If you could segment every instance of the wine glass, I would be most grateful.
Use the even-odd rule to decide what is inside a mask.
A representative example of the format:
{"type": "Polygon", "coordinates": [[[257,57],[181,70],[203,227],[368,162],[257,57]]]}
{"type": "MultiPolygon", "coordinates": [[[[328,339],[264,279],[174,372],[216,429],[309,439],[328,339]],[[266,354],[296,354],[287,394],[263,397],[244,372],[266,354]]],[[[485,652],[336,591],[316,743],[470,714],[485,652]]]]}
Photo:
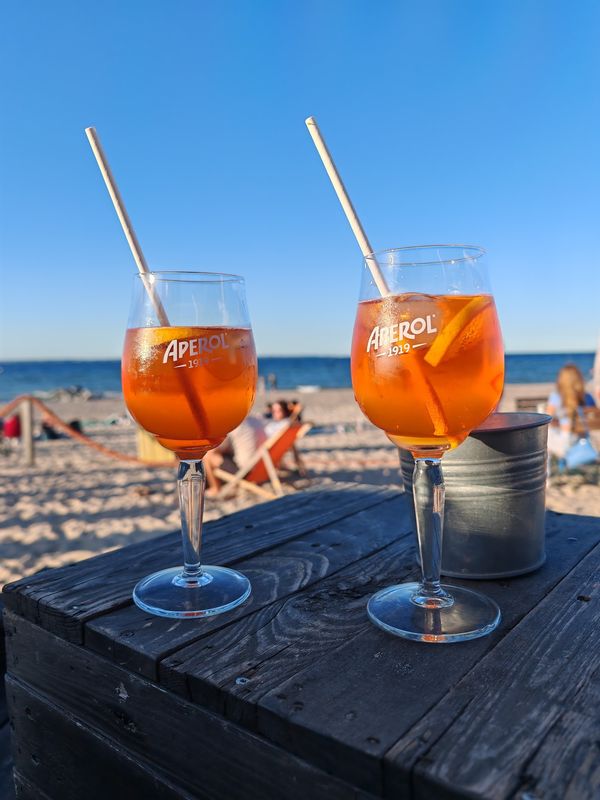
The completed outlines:
{"type": "Polygon", "coordinates": [[[393,249],[369,255],[365,261],[352,347],[352,380],[356,401],[370,421],[383,430],[396,445],[410,451],[415,459],[413,494],[423,581],[389,587],[375,594],[368,602],[368,614],[374,623],[389,632],[413,640],[432,642],[455,642],[489,634],[500,622],[500,610],[494,601],[479,593],[460,587],[448,587],[440,583],[444,501],[444,486],[441,463],[444,452],[457,446],[495,409],[503,389],[504,361],[501,333],[486,274],[484,249],[460,245],[434,245],[393,249]]]}
{"type": "Polygon", "coordinates": [[[178,484],[184,558],[184,566],[162,570],[141,580],[134,588],[133,600],[145,611],[162,616],[179,618],[208,616],[228,611],[245,601],[251,592],[250,581],[239,572],[222,567],[200,565],[205,476],[202,460],[207,451],[219,445],[246,417],[254,400],[257,374],[256,354],[246,303],[243,277],[217,273],[156,271],[136,276],[122,360],[122,383],[127,408],[137,423],[179,457],[178,484]]]}

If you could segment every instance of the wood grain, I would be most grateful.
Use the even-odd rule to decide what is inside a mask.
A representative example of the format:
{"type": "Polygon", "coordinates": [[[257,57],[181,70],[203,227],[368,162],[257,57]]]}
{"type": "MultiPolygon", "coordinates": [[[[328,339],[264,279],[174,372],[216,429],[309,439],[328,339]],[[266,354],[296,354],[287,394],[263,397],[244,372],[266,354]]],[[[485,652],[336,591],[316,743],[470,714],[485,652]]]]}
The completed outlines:
{"type": "Polygon", "coordinates": [[[32,783],[18,773],[15,773],[16,800],[53,800],[32,783]]]}
{"type": "Polygon", "coordinates": [[[489,637],[451,646],[436,646],[414,643],[391,636],[370,625],[353,639],[331,650],[321,659],[270,690],[257,704],[257,730],[270,740],[350,782],[374,793],[382,790],[381,759],[397,740],[408,734],[430,708],[443,699],[450,689],[527,614],[600,539],[600,526],[596,518],[548,515],[548,560],[540,570],[530,576],[498,581],[451,581],[487,593],[499,603],[503,614],[502,626],[489,637]]]}
{"type": "Polygon", "coordinates": [[[95,733],[79,719],[63,711],[42,695],[9,676],[7,683],[18,746],[15,755],[15,764],[20,775],[34,787],[41,782],[45,794],[53,800],[104,800],[108,797],[126,797],[131,800],[193,800],[192,796],[171,785],[139,760],[133,758],[123,750],[95,733]]]}
{"type": "Polygon", "coordinates": [[[0,727],[0,797],[3,800],[12,800],[15,795],[12,758],[10,748],[10,726],[7,718],[0,727]]]}
{"type": "MultiPolygon", "coordinates": [[[[78,643],[83,642],[83,624],[94,617],[131,604],[131,592],[138,579],[154,571],[179,564],[182,556],[180,534],[170,534],[147,543],[142,543],[95,557],[82,562],[35,575],[4,586],[3,597],[6,607],[66,639],[78,643]]],[[[280,542],[289,540],[390,498],[399,493],[383,488],[341,484],[286,496],[270,504],[263,504],[236,513],[206,525],[203,550],[206,563],[226,564],[263,551],[280,542]]]]}
{"type": "MultiPolygon", "coordinates": [[[[403,537],[393,544],[276,604],[267,607],[237,624],[230,626],[175,654],[161,664],[161,683],[175,690],[181,690],[181,685],[186,685],[194,701],[252,729],[256,729],[258,703],[263,696],[305,668],[316,663],[334,648],[351,640],[370,626],[366,612],[366,604],[369,596],[392,581],[400,581],[414,569],[415,555],[413,535],[403,537]]],[[[387,520],[383,516],[379,520],[383,525],[387,520]]]]}
{"type": "MultiPolygon", "coordinates": [[[[62,768],[55,760],[62,759],[65,746],[76,738],[75,755],[88,745],[87,740],[77,744],[79,733],[109,743],[108,751],[93,752],[97,762],[105,770],[119,754],[135,765],[152,765],[153,772],[170,786],[176,785],[193,797],[224,798],[231,800],[307,800],[368,800],[368,795],[329,775],[237,726],[78,646],[57,637],[13,614],[7,615],[10,716],[18,723],[17,738],[27,743],[28,753],[15,761],[20,773],[44,788],[52,798],[63,800],[63,796],[48,788],[62,768]],[[50,776],[44,770],[44,782],[33,777],[30,752],[44,751],[50,776]],[[35,714],[33,720],[28,717],[26,707],[35,714]]],[[[129,787],[126,775],[119,777],[122,792],[129,787]]],[[[80,774],[85,776],[88,765],[78,767],[80,774]]],[[[64,800],[76,797],[76,793],[64,796],[64,800]]]]}
{"type": "Polygon", "coordinates": [[[537,781],[548,782],[536,769],[552,756],[558,762],[565,781],[569,783],[573,768],[563,760],[567,741],[579,738],[578,747],[585,750],[585,774],[595,776],[582,798],[600,796],[597,745],[595,765],[587,762],[600,736],[600,723],[597,710],[600,697],[600,584],[598,577],[600,550],[598,545],[496,646],[492,652],[471,670],[445,698],[432,709],[388,753],[385,758],[386,796],[394,797],[412,785],[416,798],[455,797],[453,786],[480,798],[512,797],[525,783],[534,797],[537,781]],[[582,729],[576,728],[582,717],[587,717],[588,736],[582,741],[582,729]],[[563,732],[561,748],[551,748],[559,730],[563,732]]]}
{"type": "Polygon", "coordinates": [[[590,708],[594,716],[585,716],[574,711],[563,711],[541,743],[534,756],[521,770],[519,776],[519,786],[512,796],[517,800],[532,800],[537,797],[546,800],[596,800],[600,795],[600,747],[598,725],[598,704],[590,708]]]}
{"type": "Polygon", "coordinates": [[[252,594],[246,603],[229,613],[202,620],[168,620],[144,613],[134,606],[106,615],[87,623],[85,630],[86,646],[151,679],[157,679],[158,661],[221,629],[235,627],[234,623],[260,610],[273,606],[277,601],[289,596],[377,550],[402,536],[411,535],[411,521],[405,496],[397,495],[378,506],[376,518],[369,509],[344,520],[331,523],[301,537],[275,546],[259,556],[234,562],[236,567],[251,580],[252,594]]]}
{"type": "Polygon", "coordinates": [[[4,634],[4,630],[2,621],[3,605],[0,597],[0,796],[1,800],[13,800],[15,793],[12,765],[12,758],[10,750],[10,731],[4,681],[4,675],[6,668],[6,660],[4,634]]]}
{"type": "Polygon", "coordinates": [[[209,527],[207,552],[221,563],[233,563],[252,577],[252,602],[222,617],[183,623],[147,616],[130,605],[131,573],[169,565],[164,554],[179,558],[179,537],[169,537],[64,570],[43,574],[9,590],[7,602],[60,635],[53,634],[10,610],[6,615],[10,697],[19,734],[18,788],[28,800],[63,800],[60,783],[71,769],[81,798],[88,765],[80,750],[91,748],[91,775],[115,768],[119,779],[103,787],[105,796],[181,797],[262,800],[372,800],[377,797],[437,800],[460,797],[500,800],[590,800],[600,795],[599,723],[600,687],[600,581],[600,520],[552,513],[547,516],[548,561],[535,574],[498,582],[449,581],[485,592],[497,600],[504,614],[500,629],[487,638],[451,646],[422,645],[391,637],[367,622],[365,600],[379,588],[417,574],[406,496],[353,486],[338,492],[315,492],[266,504],[209,527]],[[152,780],[165,794],[152,795],[152,780]]]}

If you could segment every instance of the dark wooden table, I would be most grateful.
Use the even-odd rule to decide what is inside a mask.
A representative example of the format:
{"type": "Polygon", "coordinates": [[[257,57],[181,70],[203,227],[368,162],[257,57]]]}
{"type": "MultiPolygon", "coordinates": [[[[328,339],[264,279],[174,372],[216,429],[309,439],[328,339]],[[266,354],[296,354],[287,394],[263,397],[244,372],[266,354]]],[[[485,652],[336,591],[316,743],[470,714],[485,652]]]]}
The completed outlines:
{"type": "MultiPolygon", "coordinates": [[[[10,730],[5,692],[3,682],[0,681],[0,800],[13,800],[14,796],[14,786],[12,776],[12,762],[10,754],[10,730]]],[[[6,666],[3,626],[0,623],[0,675],[4,676],[6,666]]],[[[4,608],[0,597],[0,614],[4,608]]]]}
{"type": "Polygon", "coordinates": [[[8,667],[7,684],[18,797],[26,800],[207,798],[255,800],[366,800],[373,797],[435,799],[461,797],[580,800],[600,797],[600,731],[599,588],[600,520],[589,517],[547,514],[548,563],[532,575],[510,580],[468,583],[495,598],[504,612],[501,628],[488,638],[447,646],[415,644],[387,635],[367,621],[366,599],[379,588],[415,575],[415,544],[407,497],[387,489],[349,485],[291,495],[206,525],[205,557],[214,564],[234,564],[251,578],[252,599],[233,612],[207,620],[176,621],[147,616],[131,604],[131,586],[142,576],[180,561],[180,541],[175,534],[35,576],[4,588],[8,667]]]}

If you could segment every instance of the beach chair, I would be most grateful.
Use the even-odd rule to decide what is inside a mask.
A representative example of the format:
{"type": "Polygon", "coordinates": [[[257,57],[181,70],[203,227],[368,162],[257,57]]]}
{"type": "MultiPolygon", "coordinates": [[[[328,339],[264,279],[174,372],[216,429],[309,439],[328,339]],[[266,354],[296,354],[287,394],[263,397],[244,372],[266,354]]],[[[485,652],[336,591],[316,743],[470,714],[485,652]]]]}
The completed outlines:
{"type": "Polygon", "coordinates": [[[234,491],[240,487],[267,499],[273,499],[284,494],[278,472],[278,467],[286,453],[290,452],[295,456],[296,465],[302,474],[303,469],[301,461],[295,448],[297,443],[311,428],[313,424],[306,422],[300,422],[292,416],[284,427],[275,433],[260,446],[250,461],[240,467],[236,473],[231,473],[219,468],[215,469],[215,475],[224,484],[216,497],[221,498],[231,495],[234,491]],[[262,485],[267,483],[271,485],[271,490],[262,485]]]}

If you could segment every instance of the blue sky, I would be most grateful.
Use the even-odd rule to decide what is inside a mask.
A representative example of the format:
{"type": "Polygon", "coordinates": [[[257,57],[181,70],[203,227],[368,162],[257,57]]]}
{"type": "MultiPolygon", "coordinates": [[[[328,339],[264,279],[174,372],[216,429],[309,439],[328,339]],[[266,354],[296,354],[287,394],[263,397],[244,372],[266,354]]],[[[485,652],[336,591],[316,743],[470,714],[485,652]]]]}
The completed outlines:
{"type": "Polygon", "coordinates": [[[507,351],[593,350],[600,327],[600,273],[597,246],[600,211],[600,5],[594,2],[425,0],[419,2],[222,0],[106,0],[102,3],[30,0],[5,6],[0,36],[3,81],[0,90],[0,359],[116,357],[120,354],[134,265],[83,132],[88,124],[97,127],[151,267],[237,271],[245,276],[256,339],[260,354],[348,354],[362,258],[305,129],[304,118],[315,114],[375,248],[444,241],[473,243],[487,247],[507,351]]]}

